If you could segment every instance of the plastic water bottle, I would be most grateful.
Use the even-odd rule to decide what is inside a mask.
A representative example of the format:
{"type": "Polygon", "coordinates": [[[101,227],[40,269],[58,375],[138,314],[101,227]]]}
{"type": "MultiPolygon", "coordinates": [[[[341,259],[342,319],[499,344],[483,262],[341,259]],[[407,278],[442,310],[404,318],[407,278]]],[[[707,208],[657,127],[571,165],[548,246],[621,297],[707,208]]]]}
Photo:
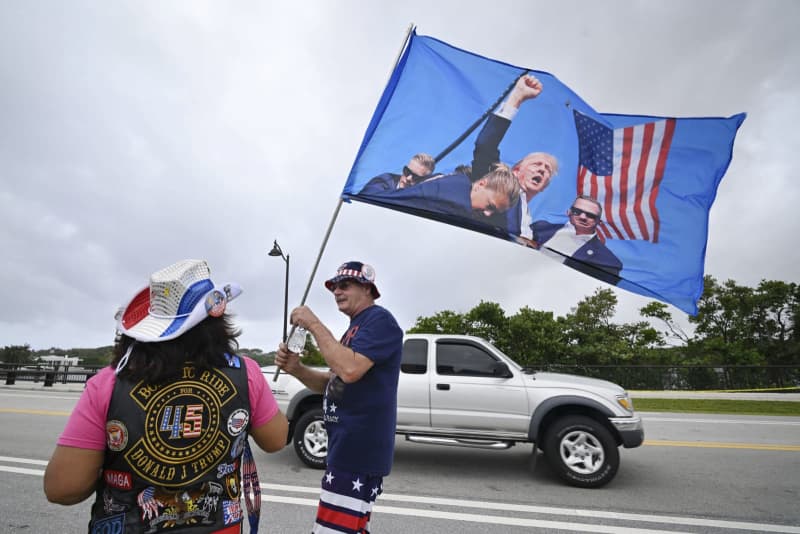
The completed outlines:
{"type": "Polygon", "coordinates": [[[303,352],[308,334],[308,332],[305,328],[297,327],[291,335],[287,343],[288,350],[294,353],[299,354],[303,352]]]}

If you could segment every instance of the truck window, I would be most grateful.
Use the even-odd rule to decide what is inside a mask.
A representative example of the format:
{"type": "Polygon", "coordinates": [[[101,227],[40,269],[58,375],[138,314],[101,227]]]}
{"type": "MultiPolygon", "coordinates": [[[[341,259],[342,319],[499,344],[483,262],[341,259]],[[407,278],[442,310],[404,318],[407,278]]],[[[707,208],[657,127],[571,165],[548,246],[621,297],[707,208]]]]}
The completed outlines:
{"type": "Polygon", "coordinates": [[[409,374],[424,374],[427,370],[427,358],[428,342],[424,339],[411,339],[404,341],[401,364],[401,372],[409,374]]]}
{"type": "Polygon", "coordinates": [[[474,345],[447,343],[438,343],[436,357],[437,374],[441,375],[462,376],[494,376],[494,364],[498,360],[482,349],[474,345]]]}

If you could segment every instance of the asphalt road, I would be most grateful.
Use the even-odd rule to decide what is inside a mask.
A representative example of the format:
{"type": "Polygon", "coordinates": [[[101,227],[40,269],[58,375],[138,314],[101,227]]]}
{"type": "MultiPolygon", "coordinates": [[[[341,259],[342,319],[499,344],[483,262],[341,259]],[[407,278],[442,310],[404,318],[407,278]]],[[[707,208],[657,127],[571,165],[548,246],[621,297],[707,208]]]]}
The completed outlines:
{"type": "MultiPolygon", "coordinates": [[[[411,532],[462,533],[598,532],[629,533],[683,532],[702,533],[742,532],[780,532],[800,534],[800,418],[669,414],[643,413],[647,438],[644,447],[621,451],[622,464],[615,480],[603,489],[583,490],[565,486],[551,474],[541,454],[532,467],[530,446],[517,446],[503,452],[414,444],[398,439],[393,473],[385,481],[385,494],[377,501],[372,528],[373,533],[404,534],[411,532]]],[[[0,533],[48,533],[85,532],[89,501],[71,508],[46,503],[41,490],[41,474],[78,392],[0,388],[0,489],[4,496],[0,505],[0,533]]],[[[307,533],[313,521],[321,472],[304,467],[290,447],[273,455],[255,451],[263,492],[261,532],[307,533]]]]}

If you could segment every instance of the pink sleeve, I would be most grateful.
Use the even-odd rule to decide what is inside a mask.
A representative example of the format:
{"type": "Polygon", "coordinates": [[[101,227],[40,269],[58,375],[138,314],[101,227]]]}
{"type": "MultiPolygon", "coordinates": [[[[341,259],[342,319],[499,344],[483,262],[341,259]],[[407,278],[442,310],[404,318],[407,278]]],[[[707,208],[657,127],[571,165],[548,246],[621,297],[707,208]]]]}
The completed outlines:
{"type": "Polygon", "coordinates": [[[268,422],[279,412],[278,406],[257,362],[248,357],[242,357],[246,364],[248,383],[251,418],[251,427],[256,428],[268,422]]]}
{"type": "Polygon", "coordinates": [[[114,370],[109,367],[105,367],[89,380],[77,404],[70,415],[65,428],[57,442],[58,445],[94,450],[106,450],[106,418],[115,380],[114,370]]]}

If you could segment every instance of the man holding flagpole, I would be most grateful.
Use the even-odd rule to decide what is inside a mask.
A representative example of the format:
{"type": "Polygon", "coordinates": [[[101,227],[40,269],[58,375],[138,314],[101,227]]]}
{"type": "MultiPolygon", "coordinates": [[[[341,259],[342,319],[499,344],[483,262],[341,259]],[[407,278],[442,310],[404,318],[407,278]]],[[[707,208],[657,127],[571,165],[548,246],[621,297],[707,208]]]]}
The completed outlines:
{"type": "Polygon", "coordinates": [[[338,342],[330,331],[308,307],[300,306],[291,312],[291,323],[307,330],[313,335],[330,370],[321,372],[301,364],[296,354],[289,351],[286,344],[279,344],[275,362],[280,369],[296,377],[312,391],[324,392],[323,411],[328,440],[327,464],[313,533],[341,533],[368,534],[373,503],[382,492],[382,478],[390,473],[393,457],[397,410],[397,390],[402,352],[403,332],[390,312],[374,302],[381,296],[375,284],[375,270],[370,266],[356,260],[341,264],[334,277],[325,282],[325,287],[332,292],[339,310],[351,319],[348,329],[338,342]]]}

